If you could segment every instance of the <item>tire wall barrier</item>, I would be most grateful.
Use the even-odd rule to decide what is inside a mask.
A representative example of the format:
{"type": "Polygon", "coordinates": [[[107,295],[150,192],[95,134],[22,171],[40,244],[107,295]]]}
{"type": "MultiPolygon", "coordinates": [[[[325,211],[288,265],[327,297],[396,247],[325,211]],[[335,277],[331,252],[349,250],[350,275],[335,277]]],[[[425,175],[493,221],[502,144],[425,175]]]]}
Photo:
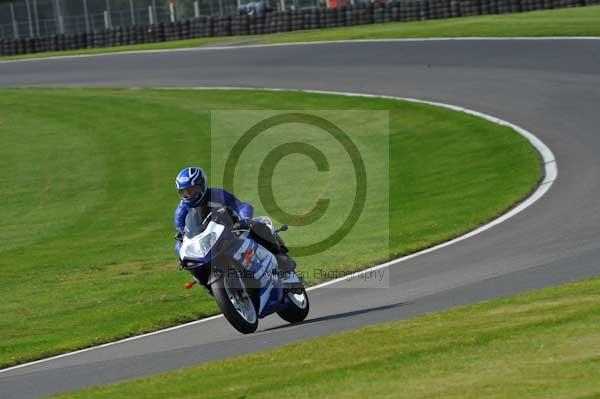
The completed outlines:
{"type": "Polygon", "coordinates": [[[6,56],[70,50],[110,47],[207,37],[257,35],[261,34],[381,23],[454,18],[470,16],[524,12],[538,10],[599,5],[600,0],[403,0],[389,2],[385,4],[373,4],[327,9],[318,9],[298,11],[273,12],[262,16],[253,15],[201,17],[173,23],[139,26],[116,27],[112,29],[68,35],[55,35],[47,37],[19,39],[0,39],[0,56],[6,56]]]}

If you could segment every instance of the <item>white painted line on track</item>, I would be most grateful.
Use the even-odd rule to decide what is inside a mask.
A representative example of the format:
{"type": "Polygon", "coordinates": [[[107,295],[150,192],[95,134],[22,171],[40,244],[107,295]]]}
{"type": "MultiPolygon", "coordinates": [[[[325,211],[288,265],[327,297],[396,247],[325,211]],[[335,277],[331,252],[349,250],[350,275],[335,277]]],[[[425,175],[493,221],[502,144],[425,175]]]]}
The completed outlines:
{"type": "Polygon", "coordinates": [[[222,317],[222,314],[218,314],[198,320],[164,329],[151,332],[103,344],[54,356],[14,366],[0,370],[0,373],[6,372],[54,360],[87,352],[90,351],[107,347],[130,341],[131,341],[158,334],[175,330],[216,319],[222,317]]]}
{"type": "Polygon", "coordinates": [[[155,54],[177,52],[216,51],[248,49],[295,46],[323,45],[372,43],[407,42],[425,42],[448,41],[549,41],[572,40],[600,40],[600,36],[551,36],[549,37],[451,37],[429,38],[410,38],[388,39],[367,39],[299,42],[260,44],[234,45],[210,46],[166,49],[144,50],[122,51],[93,54],[83,54],[45,57],[10,60],[0,60],[0,64],[7,63],[72,59],[89,58],[122,55],[155,54]]]}
{"type": "MultiPolygon", "coordinates": [[[[306,291],[311,291],[338,283],[369,272],[388,267],[443,248],[475,236],[511,218],[535,203],[548,191],[556,179],[558,173],[557,164],[553,153],[543,142],[532,133],[520,127],[502,119],[480,112],[449,104],[402,97],[344,92],[309,90],[300,90],[276,88],[213,87],[191,87],[187,88],[178,87],[174,88],[159,88],[166,90],[170,89],[181,90],[253,90],[276,91],[286,91],[332,95],[339,95],[357,97],[390,99],[424,104],[446,108],[476,116],[494,123],[511,128],[527,139],[530,143],[541,155],[544,169],[544,178],[533,194],[501,216],[484,225],[461,236],[446,242],[429,248],[352,274],[309,287],[306,291]]],[[[202,319],[172,327],[112,342],[18,365],[0,370],[0,374],[6,372],[54,360],[151,336],[196,325],[223,317],[222,313],[202,319]]]]}

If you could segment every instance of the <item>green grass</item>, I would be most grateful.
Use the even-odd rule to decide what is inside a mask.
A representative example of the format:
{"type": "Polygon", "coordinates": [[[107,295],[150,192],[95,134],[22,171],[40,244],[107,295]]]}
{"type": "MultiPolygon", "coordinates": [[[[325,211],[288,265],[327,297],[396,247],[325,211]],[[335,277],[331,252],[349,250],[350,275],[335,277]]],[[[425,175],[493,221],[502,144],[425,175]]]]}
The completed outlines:
{"type": "Polygon", "coordinates": [[[85,54],[97,54],[115,52],[197,47],[220,44],[264,44],[317,41],[402,38],[455,37],[512,37],[517,36],[534,37],[557,36],[600,36],[600,6],[585,7],[521,13],[411,22],[379,24],[327,29],[311,30],[274,34],[205,38],[138,45],[131,45],[112,48],[91,49],[2,57],[1,59],[11,60],[85,54]]]}
{"type": "MultiPolygon", "coordinates": [[[[388,111],[390,120],[389,149],[379,132],[361,128],[380,122],[349,116],[350,134],[358,144],[370,146],[363,155],[389,153],[389,216],[385,205],[369,207],[370,225],[352,234],[330,251],[298,261],[304,273],[322,266],[354,270],[453,238],[501,214],[533,189],[541,174],[538,155],[521,136],[506,128],[464,114],[425,105],[387,100],[289,92],[95,89],[1,89],[0,94],[0,128],[4,142],[0,149],[0,218],[3,224],[0,234],[0,366],[7,366],[193,320],[217,312],[216,304],[201,290],[182,290],[188,273],[178,272],[172,248],[172,211],[178,201],[172,180],[181,166],[198,165],[211,169],[209,128],[210,110],[279,109],[388,111]],[[382,243],[389,244],[389,251],[382,250],[382,243]]],[[[335,216],[345,212],[343,201],[354,180],[334,168],[344,157],[334,153],[330,159],[336,184],[325,186],[320,173],[311,181],[313,166],[305,157],[276,169],[275,190],[285,209],[304,209],[318,193],[342,203],[335,216]]],[[[306,230],[293,228],[284,236],[291,246],[306,240],[306,230]]],[[[258,203],[250,187],[242,185],[235,192],[243,199],[258,203]]],[[[378,188],[386,184],[385,170],[375,170],[381,177],[368,182],[378,188]]],[[[234,131],[222,130],[212,140],[218,144],[234,131]]],[[[328,227],[316,224],[308,232],[318,237],[328,227]]],[[[255,176],[257,164],[248,173],[255,176]]]]}
{"type": "Polygon", "coordinates": [[[442,20],[432,20],[404,23],[396,23],[365,25],[356,27],[325,29],[286,34],[279,36],[274,35],[266,37],[262,42],[269,43],[279,43],[313,41],[376,39],[423,38],[466,37],[521,37],[576,36],[600,36],[600,5],[590,7],[562,9],[557,10],[458,18],[442,20]]]}
{"type": "Polygon", "coordinates": [[[227,37],[210,37],[162,42],[142,44],[138,45],[127,45],[114,47],[110,47],[86,49],[46,52],[34,54],[28,54],[12,56],[1,56],[0,60],[16,60],[42,58],[61,56],[84,55],[91,55],[111,53],[116,53],[149,50],[160,50],[186,48],[235,43],[253,39],[259,36],[231,36],[227,37]]]}
{"type": "Polygon", "coordinates": [[[378,325],[289,345],[277,349],[206,364],[160,375],[59,396],[63,399],[142,398],[281,398],[458,398],[600,398],[600,277],[590,280],[428,315],[410,320],[378,325]]]}

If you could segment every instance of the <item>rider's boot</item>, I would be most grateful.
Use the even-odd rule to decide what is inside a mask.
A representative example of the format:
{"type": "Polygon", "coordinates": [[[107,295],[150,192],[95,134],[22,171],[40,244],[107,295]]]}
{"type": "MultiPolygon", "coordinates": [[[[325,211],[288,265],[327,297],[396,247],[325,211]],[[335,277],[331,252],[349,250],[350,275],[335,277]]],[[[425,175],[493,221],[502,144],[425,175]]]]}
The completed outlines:
{"type": "Polygon", "coordinates": [[[278,266],[279,271],[285,273],[293,271],[296,269],[296,263],[294,259],[290,257],[287,253],[281,252],[274,254],[276,258],[278,266]]]}
{"type": "Polygon", "coordinates": [[[296,270],[296,263],[294,259],[288,255],[288,249],[285,245],[283,241],[277,232],[274,232],[273,235],[277,244],[277,248],[274,254],[278,262],[279,270],[283,272],[290,272],[296,270]]]}

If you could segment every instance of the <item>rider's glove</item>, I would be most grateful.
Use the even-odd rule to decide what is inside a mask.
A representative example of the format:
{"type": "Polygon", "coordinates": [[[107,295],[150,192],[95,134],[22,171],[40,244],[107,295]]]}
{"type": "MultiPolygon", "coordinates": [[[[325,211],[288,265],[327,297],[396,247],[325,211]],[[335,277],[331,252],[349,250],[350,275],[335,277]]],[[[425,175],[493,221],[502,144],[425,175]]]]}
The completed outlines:
{"type": "Polygon", "coordinates": [[[180,230],[178,230],[173,238],[178,241],[183,241],[184,232],[180,230]]]}
{"type": "Polygon", "coordinates": [[[233,230],[248,230],[251,228],[251,224],[252,224],[250,219],[241,219],[237,221],[232,227],[233,230]]]}

